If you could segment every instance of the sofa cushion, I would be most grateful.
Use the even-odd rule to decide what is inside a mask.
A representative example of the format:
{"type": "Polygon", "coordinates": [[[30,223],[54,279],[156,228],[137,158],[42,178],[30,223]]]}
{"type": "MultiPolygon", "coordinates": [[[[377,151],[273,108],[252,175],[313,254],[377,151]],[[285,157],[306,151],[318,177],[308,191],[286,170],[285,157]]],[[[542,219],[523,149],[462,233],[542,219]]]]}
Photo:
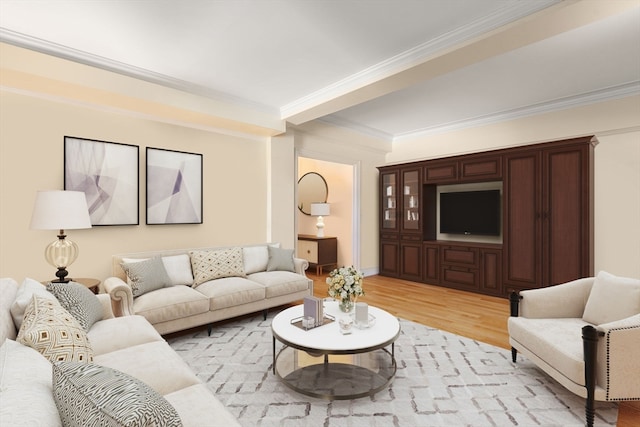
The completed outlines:
{"type": "Polygon", "coordinates": [[[257,282],[265,286],[265,290],[266,298],[272,298],[297,292],[309,290],[309,279],[299,274],[286,271],[272,271],[270,272],[261,272],[252,274],[247,277],[251,280],[257,282]]]}
{"type": "Polygon", "coordinates": [[[62,426],[54,399],[51,380],[52,376],[52,364],[36,350],[12,340],[6,339],[0,348],[0,426],[49,426],[53,427],[62,426]]]}
{"type": "Polygon", "coordinates": [[[200,285],[197,290],[210,299],[210,310],[217,310],[258,301],[265,299],[265,287],[258,283],[244,278],[232,277],[213,280],[206,282],[200,285]]]}
{"type": "Polygon", "coordinates": [[[0,295],[3,295],[0,299],[0,344],[4,342],[7,339],[15,339],[17,335],[17,328],[14,322],[14,320],[11,314],[11,306],[14,301],[18,291],[19,285],[13,278],[0,278],[0,295]]]}
{"type": "Polygon", "coordinates": [[[189,367],[169,345],[166,341],[156,341],[134,346],[95,356],[95,364],[113,368],[139,379],[159,393],[163,395],[200,383],[197,377],[189,367]]]}
{"type": "Polygon", "coordinates": [[[598,325],[626,318],[640,313],[640,280],[629,278],[617,277],[604,271],[600,271],[596,277],[588,299],[582,316],[583,320],[592,324],[598,325]]]}
{"type": "Polygon", "coordinates": [[[266,245],[262,246],[250,246],[242,248],[243,254],[243,262],[244,270],[247,275],[250,274],[262,271],[266,271],[267,266],[269,258],[268,250],[266,245]]]}
{"type": "Polygon", "coordinates": [[[22,326],[16,340],[37,350],[52,362],[59,361],[74,361],[88,363],[93,361],[93,351],[85,331],[74,317],[55,300],[47,299],[34,295],[31,303],[25,310],[22,326]]]}
{"type": "Polygon", "coordinates": [[[540,319],[533,319],[521,317],[509,317],[508,323],[509,336],[540,358],[555,368],[574,383],[585,386],[584,375],[582,328],[588,324],[580,319],[572,318],[540,319]]]}
{"type": "Polygon", "coordinates": [[[164,287],[170,285],[170,280],[163,263],[159,256],[144,260],[133,262],[123,262],[121,265],[127,276],[131,287],[133,296],[137,297],[144,294],[164,287]]]}
{"type": "Polygon", "coordinates": [[[163,339],[153,326],[142,316],[138,315],[132,315],[106,319],[95,323],[87,334],[92,346],[94,353],[94,358],[99,355],[129,347],[156,341],[163,341],[163,339]]]}
{"type": "MultiPolygon", "coordinates": [[[[193,276],[191,268],[191,262],[188,254],[183,254],[168,256],[162,256],[161,260],[165,268],[165,270],[170,280],[170,285],[192,285],[193,281],[193,276]]],[[[122,258],[122,263],[129,263],[145,261],[151,258],[122,258]]],[[[128,278],[128,282],[131,286],[131,282],[128,278]]]]}
{"type": "Polygon", "coordinates": [[[195,250],[189,252],[194,278],[194,282],[193,286],[195,287],[207,281],[227,277],[246,277],[243,265],[243,256],[242,249],[238,247],[215,250],[195,250]]]}
{"type": "Polygon", "coordinates": [[[295,267],[293,257],[293,249],[285,249],[272,247],[268,247],[269,258],[267,267],[266,271],[286,271],[295,272],[295,267]]]}
{"type": "Polygon", "coordinates": [[[184,425],[215,427],[240,427],[239,423],[235,418],[211,392],[204,384],[198,384],[174,392],[164,396],[167,401],[175,408],[183,422],[184,425]]]}
{"type": "Polygon", "coordinates": [[[101,303],[93,292],[85,286],[78,283],[71,282],[67,283],[49,283],[45,288],[55,296],[63,308],[76,318],[85,331],[88,331],[93,324],[102,319],[103,313],[103,308],[101,303]]]}
{"type": "Polygon", "coordinates": [[[208,299],[195,289],[185,286],[173,286],[165,288],[159,289],[153,292],[142,295],[134,300],[134,313],[144,316],[150,323],[154,324],[174,320],[207,312],[209,309],[209,303],[208,299]]]}
{"type": "Polygon", "coordinates": [[[182,426],[178,413],[163,397],[141,381],[117,370],[97,365],[90,365],[73,362],[58,362],[53,365],[53,383],[54,397],[64,426],[108,425],[113,426],[162,426],[173,427],[182,426]]]}
{"type": "Polygon", "coordinates": [[[34,294],[44,298],[55,300],[55,296],[54,296],[46,290],[45,286],[33,279],[25,278],[18,289],[17,295],[11,306],[11,312],[17,331],[21,327],[23,315],[26,308],[31,302],[34,294]]]}

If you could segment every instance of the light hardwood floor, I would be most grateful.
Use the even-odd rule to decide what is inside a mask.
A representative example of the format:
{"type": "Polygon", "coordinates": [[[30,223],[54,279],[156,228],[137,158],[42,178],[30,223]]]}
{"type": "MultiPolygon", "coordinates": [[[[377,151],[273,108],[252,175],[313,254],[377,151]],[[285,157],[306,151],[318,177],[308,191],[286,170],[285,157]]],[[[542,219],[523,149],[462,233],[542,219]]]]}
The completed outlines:
{"type": "MultiPolygon", "coordinates": [[[[379,276],[370,276],[365,278],[365,296],[358,300],[384,309],[396,316],[490,344],[499,347],[510,349],[508,341],[507,322],[509,315],[509,301],[505,298],[499,298],[407,281],[379,276]]],[[[640,402],[635,402],[623,402],[619,403],[618,427],[640,427],[640,402]]],[[[326,274],[316,275],[307,270],[308,277],[314,280],[314,295],[323,298],[327,296],[326,274]]]]}

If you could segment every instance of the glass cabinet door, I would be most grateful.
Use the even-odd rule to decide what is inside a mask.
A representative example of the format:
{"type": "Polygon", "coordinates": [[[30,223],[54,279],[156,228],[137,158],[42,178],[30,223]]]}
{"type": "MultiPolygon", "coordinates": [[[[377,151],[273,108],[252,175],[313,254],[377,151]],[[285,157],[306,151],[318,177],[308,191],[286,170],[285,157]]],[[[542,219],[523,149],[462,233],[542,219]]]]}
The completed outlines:
{"type": "Polygon", "coordinates": [[[403,210],[402,219],[403,229],[408,230],[419,230],[420,220],[420,189],[419,170],[413,170],[411,171],[402,171],[403,187],[403,210]]]}
{"type": "Polygon", "coordinates": [[[381,196],[382,204],[382,229],[397,229],[397,215],[398,211],[397,202],[397,173],[384,173],[382,176],[382,198],[381,196]]]}

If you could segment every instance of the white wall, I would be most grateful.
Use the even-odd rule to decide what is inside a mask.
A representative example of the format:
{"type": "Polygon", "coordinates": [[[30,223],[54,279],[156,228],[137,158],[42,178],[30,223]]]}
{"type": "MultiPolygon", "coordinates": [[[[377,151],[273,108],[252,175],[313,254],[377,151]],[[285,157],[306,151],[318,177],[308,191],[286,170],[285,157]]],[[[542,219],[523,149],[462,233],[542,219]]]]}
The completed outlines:
{"type": "Polygon", "coordinates": [[[640,278],[640,95],[571,109],[443,134],[406,139],[396,142],[387,158],[388,163],[398,163],[423,159],[430,159],[487,150],[563,139],[577,136],[596,135],[600,143],[595,149],[594,216],[595,238],[595,271],[605,270],[614,274],[640,278]]]}

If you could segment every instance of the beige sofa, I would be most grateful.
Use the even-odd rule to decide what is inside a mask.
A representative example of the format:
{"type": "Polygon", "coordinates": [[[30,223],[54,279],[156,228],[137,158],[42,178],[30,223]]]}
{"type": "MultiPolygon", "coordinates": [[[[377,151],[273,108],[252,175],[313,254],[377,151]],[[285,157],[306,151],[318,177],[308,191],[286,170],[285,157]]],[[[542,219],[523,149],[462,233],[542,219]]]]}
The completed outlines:
{"type": "MultiPolygon", "coordinates": [[[[93,363],[82,363],[83,367],[100,370],[116,369],[141,381],[161,395],[175,409],[183,426],[239,426],[238,422],[195,375],[186,364],[149,323],[141,316],[113,317],[109,295],[90,296],[100,302],[93,301],[95,317],[86,334],[93,353],[93,363]]],[[[0,415],[0,426],[61,426],[62,411],[58,410],[63,390],[53,386],[52,373],[58,366],[45,357],[42,349],[35,349],[19,342],[17,322],[23,324],[23,333],[31,323],[27,314],[22,314],[16,307],[33,300],[33,294],[37,294],[39,304],[52,297],[43,286],[31,279],[26,279],[19,285],[13,278],[0,279],[0,415]]],[[[75,395],[67,400],[69,411],[78,414],[87,409],[75,395]]],[[[131,408],[137,402],[128,395],[125,407],[131,408]]],[[[54,296],[51,307],[59,304],[54,296]]],[[[79,419],[78,424],[85,425],[87,420],[79,419]]],[[[121,389],[114,396],[123,394],[121,389]]]]}
{"type": "Polygon", "coordinates": [[[640,400],[640,279],[621,278],[602,271],[595,277],[589,277],[550,287],[524,291],[511,294],[511,316],[508,321],[508,326],[513,362],[516,362],[518,351],[570,391],[586,399],[585,409],[587,425],[593,425],[595,412],[594,401],[640,400]]]}
{"type": "MultiPolygon", "coordinates": [[[[305,271],[308,267],[308,261],[293,257],[293,251],[279,248],[279,244],[263,244],[238,247],[219,247],[153,251],[113,255],[112,260],[113,277],[104,280],[104,288],[111,296],[117,316],[137,314],[146,318],[161,335],[209,324],[209,333],[213,322],[259,311],[264,311],[268,309],[301,300],[306,296],[313,295],[313,281],[306,277],[305,271]],[[165,285],[150,284],[154,289],[135,296],[131,269],[140,259],[149,263],[156,259],[154,270],[163,266],[169,278],[165,285]]],[[[157,278],[145,282],[158,282],[157,278]]]]}

